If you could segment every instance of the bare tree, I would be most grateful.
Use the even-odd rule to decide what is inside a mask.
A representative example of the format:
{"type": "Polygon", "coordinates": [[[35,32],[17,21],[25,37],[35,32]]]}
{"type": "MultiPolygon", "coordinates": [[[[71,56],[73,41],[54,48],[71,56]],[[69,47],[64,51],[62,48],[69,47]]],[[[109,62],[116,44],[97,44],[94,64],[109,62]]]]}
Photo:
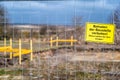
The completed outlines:
{"type": "Polygon", "coordinates": [[[73,23],[75,27],[79,27],[82,26],[82,16],[75,16],[73,19],[73,23]]]}
{"type": "Polygon", "coordinates": [[[116,28],[115,35],[115,44],[119,45],[120,43],[120,37],[119,39],[120,33],[120,3],[109,17],[108,19],[110,20],[108,21],[115,24],[117,29],[116,28]]]}
{"type": "Polygon", "coordinates": [[[6,33],[7,35],[7,31],[8,27],[7,29],[8,22],[8,18],[7,20],[5,8],[1,5],[0,6],[0,36],[6,36],[4,34],[6,33]]]}
{"type": "Polygon", "coordinates": [[[47,26],[42,26],[42,28],[40,30],[40,35],[45,35],[47,32],[47,26]]]}
{"type": "Polygon", "coordinates": [[[4,18],[5,14],[4,15],[4,10],[3,6],[0,5],[0,35],[4,34],[3,33],[4,26],[3,28],[4,24],[4,20],[5,22],[4,18]]]}
{"type": "Polygon", "coordinates": [[[118,7],[117,5],[117,8],[115,10],[113,14],[113,18],[110,18],[113,20],[110,20],[116,24],[116,28],[120,28],[120,3],[118,7]]]}

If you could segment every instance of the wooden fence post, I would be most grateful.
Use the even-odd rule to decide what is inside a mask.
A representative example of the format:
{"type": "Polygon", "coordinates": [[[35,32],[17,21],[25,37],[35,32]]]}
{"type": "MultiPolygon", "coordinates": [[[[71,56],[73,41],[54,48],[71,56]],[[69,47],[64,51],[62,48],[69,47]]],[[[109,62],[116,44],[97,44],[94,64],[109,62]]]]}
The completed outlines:
{"type": "MultiPolygon", "coordinates": [[[[10,49],[12,49],[12,38],[10,38],[10,49]]],[[[12,52],[10,52],[10,59],[12,59],[12,52]]]]}
{"type": "Polygon", "coordinates": [[[50,37],[50,47],[52,47],[53,46],[52,37],[50,37]]]}
{"type": "MultiPolygon", "coordinates": [[[[6,36],[4,39],[4,47],[6,47],[6,36]]],[[[6,51],[4,51],[4,57],[6,55],[6,51]]]]}
{"type": "Polygon", "coordinates": [[[73,36],[71,36],[71,46],[73,46],[73,36]]]}
{"type": "Polygon", "coordinates": [[[34,60],[33,59],[33,50],[32,39],[30,41],[30,48],[31,52],[30,57],[30,61],[34,60]]]}
{"type": "Polygon", "coordinates": [[[21,39],[19,39],[19,64],[21,64],[22,57],[21,56],[21,39]]]}
{"type": "Polygon", "coordinates": [[[58,47],[58,35],[56,38],[56,47],[58,47]]]}

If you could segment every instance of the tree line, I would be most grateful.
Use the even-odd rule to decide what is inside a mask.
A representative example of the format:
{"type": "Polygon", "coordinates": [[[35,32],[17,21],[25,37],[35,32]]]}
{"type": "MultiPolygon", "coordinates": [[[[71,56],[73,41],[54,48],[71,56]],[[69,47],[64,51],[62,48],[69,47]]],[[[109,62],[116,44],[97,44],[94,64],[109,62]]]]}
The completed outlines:
{"type": "MultiPolygon", "coordinates": [[[[13,29],[9,27],[9,21],[7,17],[7,12],[5,8],[1,5],[0,6],[0,39],[3,39],[4,37],[8,38],[13,36],[13,29]]],[[[110,22],[115,24],[116,26],[116,28],[120,28],[120,3],[115,10],[114,9],[112,16],[111,14],[110,22]]],[[[39,34],[42,35],[46,35],[47,33],[50,34],[48,33],[52,34],[56,34],[56,27],[55,26],[51,27],[48,28],[48,26],[44,26],[40,29],[39,33],[35,32],[33,32],[34,37],[35,36],[39,34]]],[[[77,26],[81,25],[82,19],[82,17],[75,17],[75,19],[73,20],[76,20],[72,22],[75,22],[75,26],[77,26]]],[[[20,33],[18,29],[16,27],[14,30],[14,34],[19,34],[20,33]]],[[[30,33],[28,32],[23,32],[24,36],[28,37],[30,33]]]]}

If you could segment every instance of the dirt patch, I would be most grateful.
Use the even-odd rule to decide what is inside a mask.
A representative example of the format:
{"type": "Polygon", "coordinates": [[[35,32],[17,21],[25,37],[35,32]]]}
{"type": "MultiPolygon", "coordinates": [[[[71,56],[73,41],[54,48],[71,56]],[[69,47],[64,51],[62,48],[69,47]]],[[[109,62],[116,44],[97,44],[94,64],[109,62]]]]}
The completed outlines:
{"type": "Polygon", "coordinates": [[[78,52],[77,55],[74,55],[71,60],[72,61],[111,61],[109,62],[115,61],[119,62],[120,60],[120,53],[118,52],[78,52]]]}

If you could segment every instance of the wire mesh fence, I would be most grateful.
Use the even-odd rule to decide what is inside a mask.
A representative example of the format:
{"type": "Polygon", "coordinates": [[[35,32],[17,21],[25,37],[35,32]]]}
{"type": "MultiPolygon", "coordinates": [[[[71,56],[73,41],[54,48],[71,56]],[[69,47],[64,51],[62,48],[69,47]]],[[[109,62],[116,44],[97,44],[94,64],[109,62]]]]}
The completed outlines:
{"type": "MultiPolygon", "coordinates": [[[[85,14],[86,12],[84,10],[80,10],[77,6],[79,4],[77,0],[72,1],[18,1],[6,1],[3,6],[9,5],[9,6],[13,9],[9,10],[8,14],[10,14],[8,22],[7,21],[7,13],[3,16],[4,18],[3,23],[1,20],[0,23],[0,80],[119,80],[120,72],[120,61],[119,63],[120,58],[119,33],[119,29],[116,29],[115,38],[115,44],[105,44],[99,43],[85,42],[84,38],[85,34],[85,22],[80,18],[79,13],[85,14]],[[3,52],[3,48],[1,47],[5,47],[10,45],[10,38],[12,38],[12,48],[15,48],[19,50],[19,39],[21,39],[21,49],[31,49],[30,41],[32,40],[32,47],[33,59],[31,62],[30,57],[31,57],[30,53],[23,55],[21,55],[22,59],[21,60],[21,64],[19,64],[19,56],[15,57],[14,56],[11,60],[9,57],[11,52],[6,52],[6,48],[3,52]],[[46,8],[42,8],[42,10],[36,7],[39,6],[39,5],[43,7],[50,5],[54,5],[52,4],[56,4],[54,7],[53,6],[49,6],[51,11],[50,13],[47,9],[48,13],[45,13],[46,8]],[[63,13],[59,14],[59,10],[61,10],[60,11],[65,8],[65,7],[66,5],[68,10],[63,13]],[[71,43],[73,42],[69,43],[65,41],[71,39],[77,40],[78,41],[71,43]],[[52,36],[52,40],[56,40],[56,42],[52,44],[52,48],[50,41],[52,36]],[[72,17],[76,18],[72,20],[71,18],[66,15],[74,16],[72,17]],[[59,7],[58,11],[54,9],[56,8],[55,7],[59,7]],[[38,4],[40,3],[44,3],[47,5],[38,4]],[[71,15],[69,11],[73,11],[71,15]],[[59,42],[59,40],[64,40],[64,41],[59,42]],[[61,17],[63,21],[62,23],[61,21],[61,17]],[[29,8],[24,8],[27,6],[29,8]],[[17,8],[19,10],[16,10],[16,6],[17,8]],[[61,3],[61,5],[60,4],[55,3],[61,3]],[[65,6],[61,6],[64,4],[65,6]],[[72,4],[72,8],[70,7],[72,4]],[[52,7],[53,10],[51,10],[52,7]],[[35,6],[33,5],[36,4],[35,6]],[[34,7],[36,8],[31,8],[34,7]],[[21,10],[24,9],[26,10],[21,10]],[[16,20],[18,21],[13,21],[16,20]],[[72,38],[70,37],[73,36],[72,38]]],[[[93,4],[91,4],[92,8],[89,8],[88,9],[90,9],[89,14],[86,16],[82,15],[82,17],[87,19],[86,22],[92,21],[97,22],[91,17],[95,16],[91,14],[95,13],[96,5],[96,0],[93,4]]],[[[101,12],[98,14],[104,14],[95,17],[97,18],[101,17],[102,18],[100,22],[100,23],[104,23],[104,16],[105,12],[101,12]]],[[[100,0],[101,2],[102,8],[105,8],[105,1],[107,0],[100,0]]],[[[87,7],[87,2],[80,2],[84,4],[87,9],[87,7]]],[[[7,8],[5,7],[5,11],[7,11],[7,8]]],[[[4,3],[4,2],[5,1],[1,2],[0,3],[4,3]]],[[[15,54],[14,52],[13,55],[15,54]]]]}

